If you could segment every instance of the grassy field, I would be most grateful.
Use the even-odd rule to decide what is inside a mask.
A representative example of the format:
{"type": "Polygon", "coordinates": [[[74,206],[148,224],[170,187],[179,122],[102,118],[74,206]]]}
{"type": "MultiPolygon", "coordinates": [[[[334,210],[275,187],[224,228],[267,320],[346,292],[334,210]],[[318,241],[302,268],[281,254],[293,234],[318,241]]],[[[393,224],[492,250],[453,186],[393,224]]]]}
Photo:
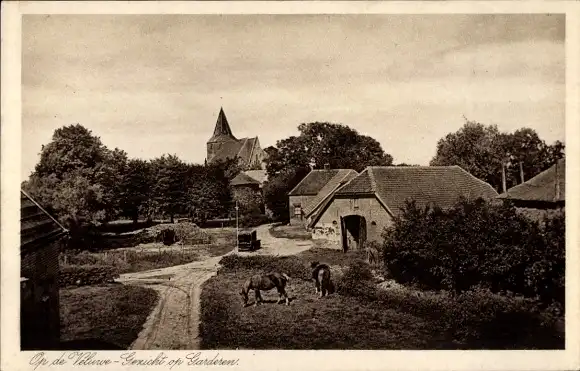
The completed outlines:
{"type": "MultiPolygon", "coordinates": [[[[324,249],[312,249],[293,256],[277,258],[265,256],[239,257],[231,256],[223,261],[223,268],[205,284],[202,293],[202,321],[201,331],[203,349],[420,349],[431,349],[445,346],[432,321],[388,308],[376,302],[362,302],[356,298],[333,294],[321,299],[316,295],[313,283],[308,280],[310,276],[309,261],[324,262],[336,267],[343,267],[362,256],[354,252],[345,254],[338,250],[324,249]],[[274,270],[287,272],[292,278],[287,289],[291,302],[291,306],[277,305],[278,295],[275,290],[261,293],[267,303],[257,307],[251,306],[243,308],[239,293],[243,281],[254,273],[274,270]]],[[[255,299],[251,294],[250,303],[255,299]]],[[[333,280],[337,279],[336,273],[333,280]]]]}
{"type": "Polygon", "coordinates": [[[212,243],[208,244],[188,245],[178,245],[166,246],[158,242],[142,244],[134,247],[107,250],[102,252],[76,252],[68,251],[60,254],[60,266],[83,265],[107,265],[116,267],[119,273],[127,273],[143,271],[190,263],[209,257],[220,256],[232,251],[235,247],[235,229],[224,228],[222,229],[211,229],[203,230],[203,233],[211,237],[212,243]]]}
{"type": "Polygon", "coordinates": [[[280,226],[272,226],[269,230],[270,234],[275,237],[279,238],[283,238],[303,240],[307,240],[312,239],[311,233],[305,230],[303,226],[279,225],[280,226]]]}
{"type": "Polygon", "coordinates": [[[127,349],[137,337],[147,317],[157,302],[157,295],[154,290],[146,288],[116,284],[110,285],[92,286],[60,290],[61,341],[63,349],[127,349]]]}
{"type": "Polygon", "coordinates": [[[61,266],[80,265],[108,265],[116,267],[119,273],[126,273],[143,271],[190,263],[191,262],[200,260],[203,258],[222,255],[232,250],[236,246],[232,245],[204,245],[197,248],[189,248],[182,251],[178,249],[160,249],[152,248],[141,251],[127,250],[110,250],[106,252],[94,253],[95,252],[67,253],[61,253],[60,260],[61,266]]]}
{"type": "MultiPolygon", "coordinates": [[[[220,272],[204,284],[201,297],[201,333],[203,349],[438,349],[562,349],[564,345],[564,333],[555,329],[553,319],[537,315],[523,300],[476,292],[456,299],[443,292],[421,292],[401,286],[390,289],[379,289],[374,282],[370,270],[355,251],[345,255],[337,250],[313,249],[294,256],[285,257],[257,256],[244,257],[232,255],[222,259],[220,272]],[[287,288],[291,306],[276,304],[278,297],[276,290],[261,293],[266,302],[263,306],[243,308],[239,292],[243,282],[253,274],[271,271],[285,272],[292,277],[287,288]],[[318,298],[310,278],[309,262],[314,260],[329,263],[333,268],[333,280],[336,284],[337,292],[325,298],[318,298]]],[[[249,303],[253,305],[254,297],[251,293],[249,303]]]]}
{"type": "MultiPolygon", "coordinates": [[[[299,279],[291,282],[287,289],[291,302],[290,306],[275,304],[278,297],[276,291],[262,293],[263,299],[271,302],[257,307],[251,306],[243,308],[238,292],[243,281],[249,276],[250,272],[220,274],[206,283],[202,293],[202,321],[201,332],[203,349],[400,349],[431,349],[440,344],[437,334],[432,331],[432,324],[420,318],[371,303],[361,304],[354,298],[344,297],[334,294],[321,299],[315,295],[313,284],[299,279]]],[[[253,303],[253,295],[249,301],[253,303]]]]}

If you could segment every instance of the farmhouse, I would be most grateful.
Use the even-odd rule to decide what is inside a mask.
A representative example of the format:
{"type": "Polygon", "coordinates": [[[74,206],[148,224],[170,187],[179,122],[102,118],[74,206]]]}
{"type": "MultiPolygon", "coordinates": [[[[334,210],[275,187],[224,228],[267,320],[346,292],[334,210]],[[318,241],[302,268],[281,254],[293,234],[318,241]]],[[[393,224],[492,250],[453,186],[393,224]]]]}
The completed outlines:
{"type": "Polygon", "coordinates": [[[383,230],[392,223],[393,218],[400,215],[406,200],[414,200],[418,206],[435,205],[444,208],[452,206],[462,197],[469,199],[479,198],[492,199],[498,195],[492,186],[476,178],[458,166],[418,166],[414,167],[369,167],[334,192],[331,196],[326,198],[309,219],[307,226],[312,232],[314,238],[335,240],[337,248],[350,249],[361,248],[366,241],[380,241],[383,230]]]}
{"type": "Polygon", "coordinates": [[[334,192],[339,188],[355,177],[359,173],[350,169],[329,169],[327,165],[324,169],[317,169],[313,170],[299,183],[289,192],[290,225],[306,225],[307,221],[334,192]]]}
{"type": "Polygon", "coordinates": [[[60,337],[59,302],[59,288],[58,283],[59,265],[58,258],[60,241],[67,233],[66,229],[25,192],[21,190],[21,241],[20,245],[21,269],[21,350],[52,349],[57,349],[60,337]]]}
{"type": "Polygon", "coordinates": [[[233,134],[222,107],[220,110],[213,134],[207,143],[207,154],[206,159],[207,163],[217,162],[221,160],[232,159],[238,157],[242,168],[246,170],[255,169],[264,169],[264,161],[266,154],[261,147],[259,142],[258,137],[237,139],[233,134]]]}
{"type": "Polygon", "coordinates": [[[564,209],[565,205],[565,158],[557,160],[556,164],[525,182],[511,188],[504,193],[498,196],[498,199],[512,203],[518,210],[534,218],[541,217],[564,209]]]}

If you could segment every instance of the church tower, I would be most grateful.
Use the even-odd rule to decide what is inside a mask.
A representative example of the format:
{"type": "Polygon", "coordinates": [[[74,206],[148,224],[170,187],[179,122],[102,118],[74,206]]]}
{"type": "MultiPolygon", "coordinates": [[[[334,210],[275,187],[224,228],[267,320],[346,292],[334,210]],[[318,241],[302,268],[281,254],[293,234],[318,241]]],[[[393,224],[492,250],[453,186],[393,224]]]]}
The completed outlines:
{"type": "Polygon", "coordinates": [[[234,137],[222,107],[220,109],[217,120],[212,137],[211,137],[207,143],[207,155],[206,159],[209,163],[217,153],[223,148],[225,143],[230,142],[235,142],[239,141],[234,137]]]}

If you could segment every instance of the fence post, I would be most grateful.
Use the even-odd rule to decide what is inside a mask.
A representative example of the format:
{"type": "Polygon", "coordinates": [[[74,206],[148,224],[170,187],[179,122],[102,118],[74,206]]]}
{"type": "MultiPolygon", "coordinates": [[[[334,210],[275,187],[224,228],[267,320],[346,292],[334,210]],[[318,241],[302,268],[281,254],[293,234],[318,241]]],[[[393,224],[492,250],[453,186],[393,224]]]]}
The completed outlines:
{"type": "Polygon", "coordinates": [[[127,250],[124,250],[124,262],[127,263],[127,250]]]}

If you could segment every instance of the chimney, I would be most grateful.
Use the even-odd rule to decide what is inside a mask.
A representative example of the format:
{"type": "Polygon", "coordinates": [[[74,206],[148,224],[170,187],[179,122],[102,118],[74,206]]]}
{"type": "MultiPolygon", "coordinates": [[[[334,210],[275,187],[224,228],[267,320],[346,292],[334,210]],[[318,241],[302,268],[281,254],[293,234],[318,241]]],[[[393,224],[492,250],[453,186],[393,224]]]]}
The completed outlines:
{"type": "Polygon", "coordinates": [[[329,163],[325,163],[324,165],[324,169],[326,170],[330,169],[330,164],[329,163]]]}
{"type": "Polygon", "coordinates": [[[507,192],[506,191],[506,181],[505,166],[505,162],[502,162],[502,183],[503,193],[507,192]]]}
{"type": "Polygon", "coordinates": [[[556,161],[555,168],[555,200],[553,201],[559,201],[560,197],[560,193],[559,176],[559,171],[558,162],[560,161],[556,161]]]}
{"type": "Polygon", "coordinates": [[[524,179],[523,164],[520,160],[519,164],[520,172],[521,183],[524,183],[525,180],[524,179]]]}

